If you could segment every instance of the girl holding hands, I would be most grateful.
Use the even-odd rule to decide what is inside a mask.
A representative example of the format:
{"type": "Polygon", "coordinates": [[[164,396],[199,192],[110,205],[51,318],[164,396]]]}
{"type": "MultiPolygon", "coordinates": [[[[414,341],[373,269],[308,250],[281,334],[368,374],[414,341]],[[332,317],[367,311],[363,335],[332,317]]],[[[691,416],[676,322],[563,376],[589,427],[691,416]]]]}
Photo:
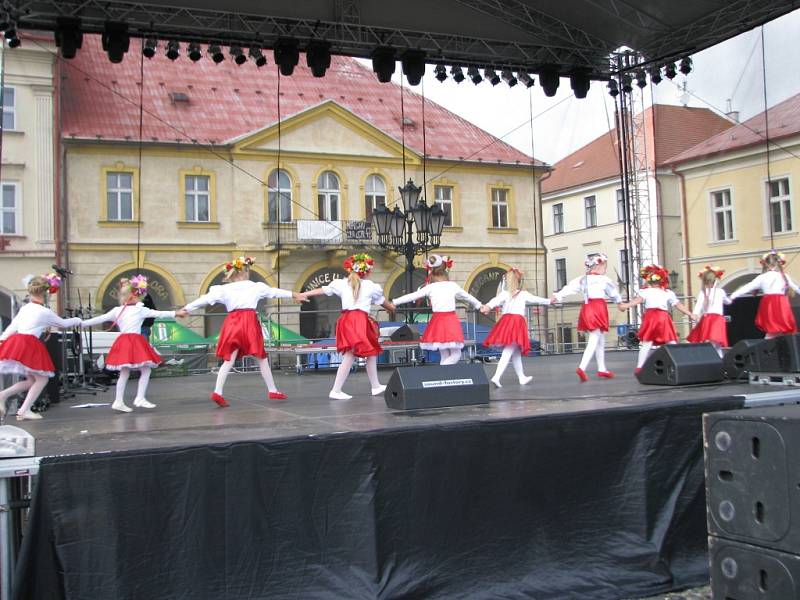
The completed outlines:
{"type": "Polygon", "coordinates": [[[710,342],[722,359],[723,353],[723,348],[729,346],[725,319],[723,315],[723,306],[732,303],[724,289],[717,284],[724,274],[724,270],[707,264],[698,275],[702,282],[702,287],[698,293],[695,303],[693,313],[699,321],[686,338],[688,342],[695,343],[710,342]]]}

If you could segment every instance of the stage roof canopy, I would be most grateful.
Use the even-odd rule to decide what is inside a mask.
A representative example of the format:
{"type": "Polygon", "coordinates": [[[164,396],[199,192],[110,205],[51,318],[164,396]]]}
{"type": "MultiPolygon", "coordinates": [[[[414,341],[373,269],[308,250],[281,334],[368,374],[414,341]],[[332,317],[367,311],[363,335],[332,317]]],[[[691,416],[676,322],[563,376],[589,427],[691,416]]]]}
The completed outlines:
{"type": "Polygon", "coordinates": [[[562,75],[578,69],[587,69],[593,78],[603,78],[616,69],[608,59],[619,47],[629,47],[654,64],[662,64],[692,54],[793,10],[798,4],[792,0],[403,0],[306,0],[291,2],[272,0],[168,0],[160,4],[121,0],[26,0],[15,2],[10,15],[21,28],[56,30],[58,17],[79,17],[84,32],[101,32],[106,21],[126,23],[132,36],[154,35],[162,39],[173,38],[186,41],[257,44],[270,49],[281,36],[298,39],[301,49],[312,39],[329,41],[333,53],[368,58],[377,46],[390,46],[400,53],[409,49],[423,50],[427,62],[451,65],[503,68],[536,72],[553,65],[562,75]]]}

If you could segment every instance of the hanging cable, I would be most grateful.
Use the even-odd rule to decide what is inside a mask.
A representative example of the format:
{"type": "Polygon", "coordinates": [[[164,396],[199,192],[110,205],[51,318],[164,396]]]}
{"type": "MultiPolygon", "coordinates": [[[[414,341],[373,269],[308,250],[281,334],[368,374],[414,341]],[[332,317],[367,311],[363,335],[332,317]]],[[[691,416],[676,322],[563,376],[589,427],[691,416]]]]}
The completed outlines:
{"type": "MultiPolygon", "coordinates": [[[[529,96],[530,122],[531,160],[531,177],[532,189],[533,211],[534,237],[534,249],[538,250],[540,246],[539,233],[539,218],[537,218],[537,207],[536,190],[537,186],[536,177],[536,167],[534,137],[533,120],[533,102],[532,89],[528,87],[529,96]]],[[[535,295],[539,295],[539,259],[537,254],[534,259],[534,284],[535,295]]],[[[541,310],[536,313],[537,328],[541,329],[541,310]]]]}
{"type": "MultiPolygon", "coordinates": [[[[762,74],[764,105],[765,133],[766,162],[767,178],[767,212],[769,225],[770,245],[771,250],[775,248],[774,239],[774,227],[772,215],[772,203],[771,198],[772,188],[771,173],[769,127],[767,89],[766,67],[765,54],[765,28],[762,24],[761,30],[762,68],[762,74]]],[[[782,206],[778,203],[778,209],[782,216],[782,206]]]]}
{"type": "MultiPolygon", "coordinates": [[[[141,212],[142,180],[141,176],[143,161],[143,122],[144,108],[143,104],[144,86],[144,53],[140,51],[140,86],[139,109],[139,132],[137,181],[136,208],[137,235],[136,250],[136,270],[138,275],[142,267],[141,252],[141,237],[142,217],[141,212]]],[[[143,47],[145,41],[143,37],[141,41],[143,47]]]]}
{"type": "MultiPolygon", "coordinates": [[[[277,283],[277,287],[281,288],[281,245],[280,241],[281,235],[281,206],[283,199],[283,192],[281,186],[281,146],[282,140],[281,123],[282,119],[281,106],[281,75],[279,67],[276,64],[277,74],[277,162],[276,182],[278,191],[277,196],[277,221],[276,228],[277,234],[276,241],[277,255],[275,263],[277,272],[276,277],[277,283]]],[[[278,344],[280,344],[280,340],[282,321],[281,316],[281,308],[282,302],[279,300],[277,304],[278,338],[278,344]]],[[[268,174],[267,184],[269,188],[269,176],[268,174]]],[[[270,324],[270,334],[272,328],[270,324]]]]}
{"type": "Polygon", "coordinates": [[[402,154],[403,179],[403,183],[405,186],[406,178],[406,165],[405,124],[404,101],[404,88],[401,74],[400,87],[401,122],[401,132],[402,154]]]}
{"type": "Polygon", "coordinates": [[[425,102],[424,77],[421,82],[422,102],[422,122],[423,144],[423,197],[427,202],[427,193],[426,164],[427,155],[426,136],[425,102]]]}

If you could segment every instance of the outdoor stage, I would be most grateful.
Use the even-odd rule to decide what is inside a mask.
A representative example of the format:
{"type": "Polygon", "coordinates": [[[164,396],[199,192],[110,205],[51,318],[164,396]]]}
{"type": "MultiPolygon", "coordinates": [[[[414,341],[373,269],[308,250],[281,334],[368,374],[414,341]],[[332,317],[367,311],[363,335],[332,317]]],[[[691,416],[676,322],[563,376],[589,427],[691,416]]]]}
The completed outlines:
{"type": "Polygon", "coordinates": [[[701,413],[742,407],[745,395],[776,390],[741,384],[676,387],[639,386],[632,373],[636,355],[632,352],[609,352],[606,357],[618,378],[580,384],[574,372],[578,354],[525,359],[525,368],[535,381],[521,388],[509,368],[503,389],[492,389],[491,405],[402,412],[388,410],[382,397],[371,397],[364,371],[351,375],[344,389],[355,398],[336,402],[326,398],[333,373],[275,373],[278,386],[290,396],[285,401],[266,401],[258,373],[231,376],[225,389],[230,408],[220,409],[208,399],[213,375],[151,380],[148,396],[159,408],[120,415],[107,408],[70,408],[81,402],[111,402],[111,392],[67,400],[47,410],[42,421],[21,423],[37,440],[37,455],[43,456],[28,531],[16,573],[15,598],[512,598],[632,598],[707,582],[705,510],[701,413]]]}

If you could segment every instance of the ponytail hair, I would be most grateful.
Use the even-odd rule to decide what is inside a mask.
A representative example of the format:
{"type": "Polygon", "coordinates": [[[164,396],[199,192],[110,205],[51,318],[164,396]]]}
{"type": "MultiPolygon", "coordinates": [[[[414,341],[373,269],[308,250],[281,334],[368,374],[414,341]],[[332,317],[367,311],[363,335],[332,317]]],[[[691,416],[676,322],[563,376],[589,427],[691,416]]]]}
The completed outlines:
{"type": "Polygon", "coordinates": [[[351,271],[348,275],[347,279],[350,286],[352,290],[354,301],[358,298],[361,282],[361,278],[357,272],[351,271]]]}
{"type": "Polygon", "coordinates": [[[785,284],[786,294],[789,298],[794,298],[796,295],[794,288],[790,285],[787,277],[784,271],[783,264],[782,262],[778,262],[778,268],[780,271],[785,284]]]}
{"type": "Polygon", "coordinates": [[[506,273],[505,278],[506,290],[510,293],[512,297],[517,295],[516,294],[522,289],[523,275],[522,271],[517,268],[512,268],[506,273]]]}

